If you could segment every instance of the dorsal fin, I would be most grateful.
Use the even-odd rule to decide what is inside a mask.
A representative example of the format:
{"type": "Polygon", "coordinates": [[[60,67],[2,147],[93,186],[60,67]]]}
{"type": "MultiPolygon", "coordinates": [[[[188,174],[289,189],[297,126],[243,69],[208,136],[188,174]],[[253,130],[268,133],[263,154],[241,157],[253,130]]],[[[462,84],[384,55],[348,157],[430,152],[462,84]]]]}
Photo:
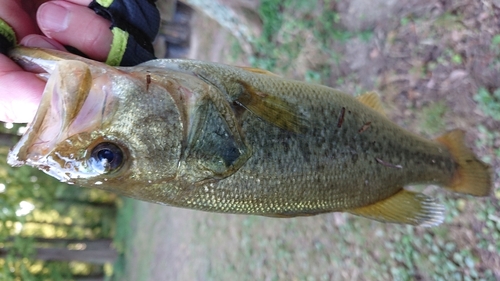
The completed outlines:
{"type": "Polygon", "coordinates": [[[280,76],[276,74],[266,70],[258,68],[249,67],[243,66],[239,66],[239,68],[240,68],[247,71],[254,73],[260,74],[273,76],[277,77],[281,77],[280,76]]]}
{"type": "Polygon", "coordinates": [[[382,104],[379,97],[377,93],[373,92],[367,92],[357,97],[358,102],[359,101],[365,105],[373,109],[384,116],[386,116],[382,106],[382,104]]]}

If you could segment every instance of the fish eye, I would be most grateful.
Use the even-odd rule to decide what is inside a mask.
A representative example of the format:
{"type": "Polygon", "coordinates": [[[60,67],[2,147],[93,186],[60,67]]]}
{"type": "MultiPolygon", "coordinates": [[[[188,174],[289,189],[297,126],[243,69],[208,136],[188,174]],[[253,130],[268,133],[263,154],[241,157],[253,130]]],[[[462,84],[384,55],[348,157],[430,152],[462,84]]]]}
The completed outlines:
{"type": "Polygon", "coordinates": [[[101,173],[109,173],[117,170],[123,165],[124,159],[124,155],[123,151],[117,144],[109,142],[102,142],[97,145],[92,149],[89,161],[90,165],[96,170],[101,173]]]}

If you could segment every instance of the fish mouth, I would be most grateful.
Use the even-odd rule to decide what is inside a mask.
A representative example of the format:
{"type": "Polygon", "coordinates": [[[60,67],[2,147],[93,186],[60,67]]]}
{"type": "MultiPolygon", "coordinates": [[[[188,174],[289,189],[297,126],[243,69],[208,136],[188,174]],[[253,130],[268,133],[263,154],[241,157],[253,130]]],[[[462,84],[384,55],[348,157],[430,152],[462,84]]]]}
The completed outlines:
{"type": "Polygon", "coordinates": [[[56,66],[57,62],[65,60],[73,60],[80,61],[92,66],[95,65],[104,65],[100,68],[111,68],[111,67],[101,63],[66,52],[56,50],[40,48],[36,48],[17,46],[8,52],[9,57],[24,69],[25,71],[37,73],[52,73],[56,66]]]}
{"type": "Polygon", "coordinates": [[[90,132],[101,126],[113,110],[114,99],[111,94],[111,86],[106,86],[110,79],[106,73],[84,62],[75,60],[59,60],[39,66],[47,71],[49,76],[41,101],[33,121],[29,124],[26,132],[17,144],[13,147],[8,156],[7,162],[13,166],[29,165],[38,168],[62,181],[68,181],[72,178],[78,177],[83,173],[82,168],[84,164],[75,151],[75,147],[81,147],[82,143],[89,142],[90,132]]]}

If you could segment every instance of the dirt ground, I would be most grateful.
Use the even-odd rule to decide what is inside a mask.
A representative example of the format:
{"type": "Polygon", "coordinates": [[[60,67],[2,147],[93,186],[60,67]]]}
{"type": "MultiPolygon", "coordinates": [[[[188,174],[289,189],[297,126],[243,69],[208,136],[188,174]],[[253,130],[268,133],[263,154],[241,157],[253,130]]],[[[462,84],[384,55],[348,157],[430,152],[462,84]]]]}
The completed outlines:
{"type": "MultiPolygon", "coordinates": [[[[488,198],[477,198],[454,195],[432,187],[425,187],[425,193],[435,195],[447,205],[448,213],[444,225],[430,229],[381,224],[345,214],[334,213],[305,218],[281,219],[236,215],[223,215],[181,209],[134,201],[135,219],[131,226],[132,238],[126,250],[126,280],[416,280],[500,280],[500,246],[499,191],[488,198]]],[[[337,25],[354,34],[369,30],[369,37],[354,36],[342,42],[331,42],[329,48],[339,54],[337,64],[317,47],[314,40],[307,41],[299,55],[291,60],[292,67],[280,75],[303,80],[310,69],[329,76],[324,83],[352,94],[370,90],[380,91],[389,118],[405,128],[428,137],[434,137],[448,129],[459,128],[468,131],[467,140],[478,154],[492,165],[495,176],[495,189],[499,189],[500,161],[495,154],[500,146],[498,131],[500,123],[478,107],[475,96],[481,87],[492,91],[500,87],[500,51],[496,52],[491,39],[500,32],[500,1],[376,0],[336,1],[333,7],[320,0],[316,10],[335,9],[339,15],[337,25]]],[[[243,53],[235,57],[233,47],[237,40],[226,30],[198,12],[193,18],[190,58],[235,64],[250,65],[250,55],[243,53]]]]}

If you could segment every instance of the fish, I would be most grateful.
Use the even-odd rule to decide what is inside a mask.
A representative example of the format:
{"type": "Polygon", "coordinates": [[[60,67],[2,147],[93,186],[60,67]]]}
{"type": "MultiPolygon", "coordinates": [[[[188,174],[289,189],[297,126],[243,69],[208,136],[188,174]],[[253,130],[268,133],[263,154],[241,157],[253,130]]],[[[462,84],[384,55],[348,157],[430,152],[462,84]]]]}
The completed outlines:
{"type": "Polygon", "coordinates": [[[103,189],[141,200],[172,206],[212,212],[257,215],[284,218],[335,212],[344,212],[383,222],[429,227],[439,225],[444,219],[444,206],[431,196],[408,190],[408,186],[416,184],[438,185],[452,192],[477,196],[491,195],[492,183],[490,167],[477,158],[464,142],[464,130],[452,130],[431,141],[397,126],[385,114],[378,94],[371,92],[355,97],[325,86],[287,79],[265,70],[186,59],[161,59],[149,61],[132,67],[114,67],[71,54],[51,50],[17,47],[10,52],[10,57],[28,71],[36,72],[47,81],[37,113],[19,142],[9,151],[8,162],[11,166],[31,165],[64,182],[80,186],[103,189]]]}

